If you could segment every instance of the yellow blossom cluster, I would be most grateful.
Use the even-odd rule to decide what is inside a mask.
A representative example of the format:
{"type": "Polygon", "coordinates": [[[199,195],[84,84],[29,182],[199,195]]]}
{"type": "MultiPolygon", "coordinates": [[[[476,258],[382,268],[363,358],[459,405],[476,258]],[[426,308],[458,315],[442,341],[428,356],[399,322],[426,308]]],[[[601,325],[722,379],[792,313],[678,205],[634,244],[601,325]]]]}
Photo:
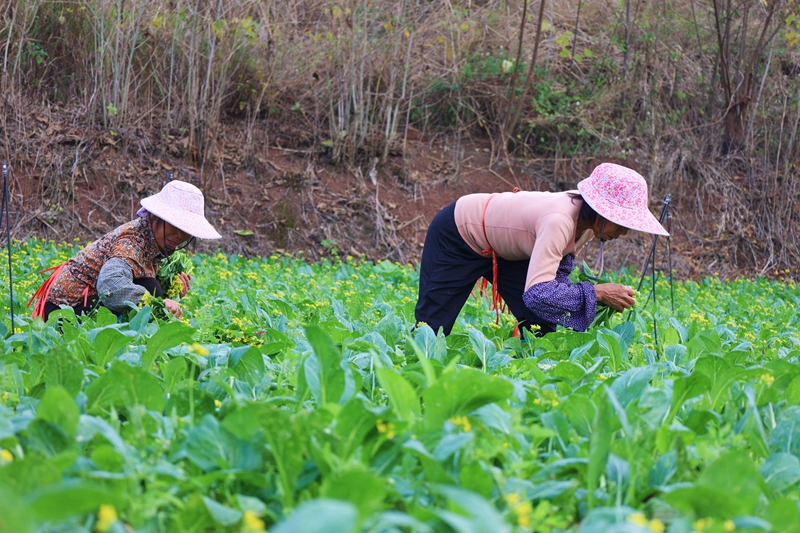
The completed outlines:
{"type": "Polygon", "coordinates": [[[456,426],[461,428],[465,432],[471,431],[472,426],[467,416],[465,415],[463,416],[456,416],[447,420],[456,426]]]}

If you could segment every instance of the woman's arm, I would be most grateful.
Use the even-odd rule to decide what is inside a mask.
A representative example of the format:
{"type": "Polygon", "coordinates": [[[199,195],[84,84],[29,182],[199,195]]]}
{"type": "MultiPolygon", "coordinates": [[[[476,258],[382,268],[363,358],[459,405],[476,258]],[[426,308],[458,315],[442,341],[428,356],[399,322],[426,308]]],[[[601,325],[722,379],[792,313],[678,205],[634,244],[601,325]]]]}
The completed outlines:
{"type": "Polygon", "coordinates": [[[592,323],[596,314],[597,299],[593,284],[589,282],[573,283],[568,277],[574,267],[574,254],[568,254],[561,259],[555,278],[551,281],[535,284],[523,293],[523,300],[526,306],[538,316],[543,319],[579,331],[585,331],[592,323]]]}
{"type": "Polygon", "coordinates": [[[127,309],[126,300],[137,305],[146,291],[144,287],[134,284],[132,270],[126,260],[119,258],[111,258],[102,266],[97,279],[97,292],[104,306],[115,312],[121,312],[127,309]]]}

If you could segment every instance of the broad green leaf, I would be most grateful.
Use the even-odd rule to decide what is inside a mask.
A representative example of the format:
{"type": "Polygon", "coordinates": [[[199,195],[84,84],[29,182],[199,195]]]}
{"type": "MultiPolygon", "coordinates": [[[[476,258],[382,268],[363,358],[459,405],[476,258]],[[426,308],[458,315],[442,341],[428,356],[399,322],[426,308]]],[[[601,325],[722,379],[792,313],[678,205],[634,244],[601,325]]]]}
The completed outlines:
{"type": "Polygon", "coordinates": [[[189,430],[183,445],[186,455],[190,461],[205,471],[211,471],[219,469],[231,469],[254,470],[260,468],[261,458],[253,444],[239,439],[219,424],[217,420],[210,415],[204,415],[200,424],[189,430]]]}
{"type": "Polygon", "coordinates": [[[599,485],[600,476],[605,472],[609,454],[612,435],[611,421],[612,417],[612,408],[607,394],[595,394],[595,401],[596,407],[592,424],[592,432],[589,444],[589,459],[587,471],[587,477],[588,505],[591,510],[595,504],[595,491],[599,485]]]}
{"type": "Polygon", "coordinates": [[[161,372],[164,379],[164,387],[167,394],[171,393],[175,387],[186,375],[188,368],[185,357],[179,356],[180,357],[175,357],[166,362],[160,364],[161,372]]]}
{"type": "Polygon", "coordinates": [[[657,365],[650,365],[642,367],[635,367],[628,370],[619,375],[611,385],[611,389],[622,406],[626,408],[632,403],[640,398],[645,389],[654,376],[657,370],[657,365]]]}
{"type": "Polygon", "coordinates": [[[772,430],[769,440],[769,446],[772,451],[788,453],[800,458],[800,406],[792,406],[785,410],[778,422],[777,426],[772,430]]]}
{"type": "Polygon", "coordinates": [[[687,512],[693,512],[700,516],[708,516],[722,520],[752,513],[757,508],[763,480],[753,461],[745,451],[730,451],[715,459],[697,478],[693,487],[679,488],[665,495],[666,501],[687,512]]]}
{"type": "Polygon", "coordinates": [[[759,470],[765,481],[771,490],[778,492],[784,491],[800,482],[800,459],[793,455],[788,453],[779,452],[771,455],[764,463],[759,470]]]}
{"type": "Polygon", "coordinates": [[[497,351],[496,345],[485,337],[481,331],[475,328],[469,328],[468,333],[470,343],[474,351],[481,363],[481,367],[486,373],[487,369],[487,363],[497,351]]]}
{"type": "Polygon", "coordinates": [[[358,508],[360,516],[367,517],[379,511],[386,494],[386,482],[371,472],[359,469],[351,469],[337,472],[326,478],[320,489],[320,497],[348,501],[358,508]]]}
{"type": "Polygon", "coordinates": [[[112,364],[111,370],[95,379],[85,391],[88,397],[87,406],[87,412],[94,413],[107,406],[125,407],[140,404],[151,410],[159,411],[163,409],[165,401],[164,391],[158,379],[141,367],[133,367],[124,362],[118,360],[112,364]]]}
{"type": "Polygon", "coordinates": [[[142,367],[149,370],[153,362],[165,350],[183,343],[191,341],[196,330],[191,326],[179,321],[172,321],[167,324],[161,326],[155,334],[147,340],[145,353],[142,357],[142,367]]]}
{"type": "Polygon", "coordinates": [[[84,480],[72,479],[41,487],[26,496],[24,500],[34,514],[42,520],[61,520],[70,516],[96,512],[101,505],[107,505],[120,506],[124,500],[111,487],[84,480]]]}
{"type": "Polygon", "coordinates": [[[47,387],[63,387],[68,393],[74,397],[80,391],[84,377],[83,364],[70,352],[66,346],[60,346],[55,348],[48,353],[37,358],[42,363],[43,369],[43,381],[47,387]]]}
{"type": "Polygon", "coordinates": [[[58,387],[53,387],[46,390],[44,395],[38,406],[36,414],[38,418],[60,426],[69,436],[73,436],[77,430],[80,412],[73,398],[64,388],[58,387]]]}
{"type": "Polygon", "coordinates": [[[32,533],[34,521],[29,509],[25,506],[19,496],[3,486],[0,486],[0,532],[9,533],[32,533]]]}
{"type": "Polygon", "coordinates": [[[377,368],[375,371],[381,387],[385,392],[389,399],[390,404],[399,418],[405,420],[412,424],[420,414],[420,398],[413,388],[400,374],[389,369],[381,368],[377,368]]]}
{"type": "Polygon", "coordinates": [[[597,340],[600,347],[601,348],[600,353],[609,357],[609,363],[613,372],[617,372],[622,369],[623,355],[623,351],[620,336],[610,330],[606,330],[597,333],[597,340]]]}
{"type": "Polygon", "coordinates": [[[457,487],[442,485],[432,487],[433,491],[447,498],[451,508],[447,510],[442,509],[435,511],[438,516],[452,528],[459,533],[511,533],[511,527],[490,502],[478,494],[457,487]]]}
{"type": "Polygon", "coordinates": [[[252,386],[260,384],[265,374],[265,370],[264,359],[261,353],[257,348],[250,346],[241,346],[231,350],[229,354],[229,365],[234,371],[239,379],[248,383],[252,386]]]}
{"type": "Polygon", "coordinates": [[[202,498],[210,515],[216,523],[222,526],[232,526],[241,520],[243,513],[238,510],[221,504],[205,496],[202,497],[202,498]]]}
{"type": "Polygon", "coordinates": [[[711,387],[711,382],[706,375],[699,373],[694,373],[689,376],[676,379],[673,383],[673,394],[669,412],[665,424],[666,425],[672,422],[678,411],[683,405],[685,401],[695,397],[706,393],[711,387]]]}
{"type": "Polygon", "coordinates": [[[340,349],[335,346],[328,335],[321,329],[315,326],[306,326],[305,330],[306,336],[314,351],[313,355],[306,358],[303,365],[305,379],[317,402],[321,406],[329,402],[336,403],[343,403],[347,399],[342,397],[345,387],[345,375],[341,365],[342,357],[340,349]]]}
{"type": "Polygon", "coordinates": [[[117,353],[131,342],[135,336],[135,332],[120,332],[114,325],[89,332],[89,338],[92,342],[93,347],[92,360],[96,365],[103,366],[110,362],[117,353]]]}
{"type": "Polygon", "coordinates": [[[353,533],[356,529],[358,514],[356,506],[348,502],[320,498],[305,503],[297,507],[289,517],[275,526],[270,528],[270,533],[353,533]]]}
{"type": "Polygon", "coordinates": [[[469,368],[462,368],[445,373],[435,384],[424,391],[423,396],[425,407],[424,421],[429,430],[440,429],[445,420],[455,416],[466,415],[484,405],[504,400],[510,397],[513,392],[513,387],[511,383],[505,380],[487,375],[480,371],[469,368]]]}

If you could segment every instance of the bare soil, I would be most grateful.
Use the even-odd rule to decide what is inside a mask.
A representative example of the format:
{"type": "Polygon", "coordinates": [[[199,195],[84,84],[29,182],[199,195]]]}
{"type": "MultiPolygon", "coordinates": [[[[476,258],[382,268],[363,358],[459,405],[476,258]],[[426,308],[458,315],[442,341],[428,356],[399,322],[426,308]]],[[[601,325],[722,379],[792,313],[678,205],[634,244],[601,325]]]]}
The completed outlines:
{"type": "MultiPolygon", "coordinates": [[[[175,178],[192,182],[205,191],[207,216],[224,237],[221,242],[197,243],[195,250],[205,252],[221,251],[249,256],[277,253],[302,254],[309,260],[349,255],[374,261],[387,260],[411,263],[419,261],[428,225],[439,210],[466,193],[508,191],[515,187],[525,190],[570,190],[601,161],[594,159],[562,161],[539,159],[492,161],[489,142],[479,139],[457,142],[447,137],[425,138],[412,130],[403,151],[400,146],[382,163],[370,157],[351,165],[333,165],[327,152],[311,150],[300,132],[282,131],[262,140],[259,149],[245,154],[243,135],[234,121],[221,133],[215,153],[202,167],[187,162],[186,143],[179,135],[158,136],[155,132],[87,132],[69,126],[70,113],[39,113],[5,133],[26,149],[23,157],[10,161],[12,236],[21,240],[33,235],[59,241],[89,241],[134,217],[141,198],[159,191],[169,171],[175,178]]],[[[615,269],[624,265],[641,267],[653,241],[647,235],[631,235],[607,246],[606,267],[615,269]]],[[[706,274],[685,252],[682,230],[676,226],[672,243],[672,264],[678,276],[686,278],[706,274]]],[[[589,246],[585,260],[593,266],[597,248],[589,246]]],[[[665,243],[659,246],[658,266],[665,262],[665,243]]],[[[652,211],[658,215],[662,204],[653,198],[652,211]]],[[[691,214],[676,212],[677,219],[691,214]]]]}

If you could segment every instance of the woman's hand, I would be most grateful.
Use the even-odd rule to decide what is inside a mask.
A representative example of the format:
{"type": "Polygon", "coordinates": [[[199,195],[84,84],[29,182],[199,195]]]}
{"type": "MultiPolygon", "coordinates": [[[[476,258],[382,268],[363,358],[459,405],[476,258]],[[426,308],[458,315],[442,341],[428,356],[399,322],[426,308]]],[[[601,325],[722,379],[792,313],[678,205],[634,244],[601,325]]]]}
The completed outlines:
{"type": "Polygon", "coordinates": [[[182,298],[187,294],[191,287],[191,282],[192,276],[191,276],[182,272],[177,275],[180,280],[182,284],[182,289],[180,292],[179,296],[182,298]]]}
{"type": "Polygon", "coordinates": [[[171,299],[166,298],[162,301],[164,301],[164,308],[168,311],[172,313],[175,318],[181,318],[183,315],[183,311],[178,303],[171,299]]]}
{"type": "Polygon", "coordinates": [[[598,284],[594,286],[597,302],[605,304],[618,311],[624,310],[635,304],[634,296],[635,292],[633,288],[623,285],[611,283],[605,283],[603,284],[598,284]]]}

